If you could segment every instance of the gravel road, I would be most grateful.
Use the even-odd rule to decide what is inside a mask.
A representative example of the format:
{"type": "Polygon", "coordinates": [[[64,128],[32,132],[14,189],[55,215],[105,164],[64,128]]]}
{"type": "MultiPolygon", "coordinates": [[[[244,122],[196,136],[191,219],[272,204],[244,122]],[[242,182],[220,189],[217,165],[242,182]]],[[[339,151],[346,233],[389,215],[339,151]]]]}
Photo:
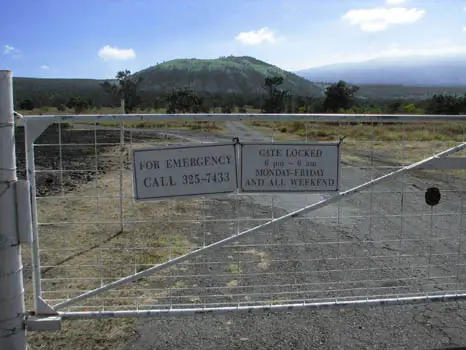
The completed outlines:
{"type": "MultiPolygon", "coordinates": [[[[458,259],[458,237],[464,236],[458,215],[431,216],[422,214],[458,213],[462,204],[461,191],[463,184],[448,177],[428,176],[419,172],[376,186],[374,190],[381,193],[363,193],[339,202],[340,216],[354,216],[340,221],[317,219],[322,216],[335,216],[338,205],[332,205],[306,215],[307,220],[294,220],[282,225],[280,233],[273,237],[274,243],[292,244],[308,240],[310,233],[317,243],[338,235],[351,243],[351,252],[340,251],[339,253],[367,257],[363,265],[346,261],[346,276],[339,276],[351,280],[361,278],[358,268],[376,267],[377,273],[364,272],[369,280],[391,279],[393,284],[383,287],[394,287],[384,292],[454,291],[455,286],[464,289],[465,277],[464,267],[457,269],[458,262],[464,265],[464,258],[458,259]],[[432,210],[424,203],[424,190],[431,185],[436,185],[443,191],[458,191],[444,193],[440,204],[432,210]],[[403,205],[403,212],[414,214],[402,223],[399,216],[403,205]],[[383,218],[367,220],[371,202],[373,215],[383,215],[383,218]],[[392,258],[398,253],[412,255],[406,260],[392,258]],[[428,270],[411,266],[425,265],[429,260],[434,266],[428,270]],[[394,241],[381,244],[377,242],[388,237],[394,241]],[[400,245],[400,233],[404,241],[400,245]],[[374,242],[365,244],[369,238],[374,242]],[[401,196],[401,185],[405,194],[401,196]]],[[[139,337],[129,340],[121,349],[363,349],[436,349],[466,346],[466,335],[461,331],[466,325],[466,316],[463,303],[360,308],[356,309],[300,310],[289,312],[250,314],[200,315],[193,317],[143,319],[137,320],[139,337]]],[[[283,195],[274,196],[274,215],[279,215],[302,207],[322,199],[324,195],[283,195]]],[[[352,167],[344,167],[342,175],[343,190],[351,188],[382,174],[381,170],[374,173],[352,167]]],[[[325,257],[335,253],[335,247],[322,245],[310,252],[283,249],[277,253],[281,259],[325,257]]],[[[231,135],[246,141],[262,141],[265,137],[240,122],[228,122],[227,127],[231,135]]],[[[230,139],[231,137],[214,138],[210,135],[200,135],[194,132],[183,132],[184,137],[207,142],[230,139]]],[[[248,196],[251,207],[270,207],[270,200],[263,196],[248,196]]],[[[295,266],[303,270],[325,270],[327,266],[322,262],[311,266],[295,266]]],[[[270,271],[292,271],[290,265],[269,266],[270,271]]],[[[247,238],[248,242],[272,243],[268,237],[247,238]]],[[[371,291],[354,291],[357,296],[371,291]]],[[[216,251],[211,259],[221,258],[216,251]]],[[[329,282],[322,277],[322,284],[329,282]]]]}

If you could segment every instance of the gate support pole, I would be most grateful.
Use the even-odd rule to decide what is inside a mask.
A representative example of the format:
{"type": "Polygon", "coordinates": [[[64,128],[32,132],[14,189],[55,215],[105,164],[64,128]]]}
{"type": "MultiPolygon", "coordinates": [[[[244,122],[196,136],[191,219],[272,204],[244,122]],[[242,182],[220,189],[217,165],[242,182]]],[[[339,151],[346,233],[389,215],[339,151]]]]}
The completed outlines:
{"type": "Polygon", "coordinates": [[[0,70],[0,77],[0,349],[19,350],[27,349],[25,322],[25,308],[21,253],[17,220],[16,186],[17,180],[16,172],[15,133],[13,99],[12,71],[0,70]]]}

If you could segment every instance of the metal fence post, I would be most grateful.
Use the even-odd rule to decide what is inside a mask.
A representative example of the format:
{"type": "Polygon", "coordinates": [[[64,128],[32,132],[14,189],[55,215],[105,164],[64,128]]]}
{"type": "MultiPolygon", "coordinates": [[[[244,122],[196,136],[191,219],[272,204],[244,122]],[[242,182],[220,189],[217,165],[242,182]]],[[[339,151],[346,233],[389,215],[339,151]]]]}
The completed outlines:
{"type": "Polygon", "coordinates": [[[126,114],[125,103],[125,99],[121,99],[120,102],[120,106],[121,114],[126,114]]]}
{"type": "Polygon", "coordinates": [[[25,325],[25,311],[21,253],[17,221],[17,211],[15,189],[15,184],[17,183],[15,145],[15,131],[13,105],[12,71],[1,70],[0,75],[0,349],[22,350],[27,349],[25,325]]]}
{"type": "MultiPolygon", "coordinates": [[[[123,202],[124,194],[124,182],[123,180],[124,174],[125,148],[125,123],[121,121],[120,138],[120,177],[119,182],[120,180],[120,231],[123,232],[124,230],[124,200],[123,202]]],[[[125,107],[125,99],[121,99],[121,114],[126,114],[125,107]]]]}

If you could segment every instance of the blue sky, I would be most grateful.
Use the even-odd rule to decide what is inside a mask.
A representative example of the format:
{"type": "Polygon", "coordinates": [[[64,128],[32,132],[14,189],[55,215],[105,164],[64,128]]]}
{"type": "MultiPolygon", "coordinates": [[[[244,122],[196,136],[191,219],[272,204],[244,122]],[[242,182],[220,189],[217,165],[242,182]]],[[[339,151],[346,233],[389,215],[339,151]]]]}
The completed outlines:
{"type": "Polygon", "coordinates": [[[466,53],[466,0],[248,0],[167,0],[15,0],[2,3],[2,19],[0,23],[0,69],[11,69],[15,76],[73,78],[111,78],[119,69],[129,69],[133,72],[161,62],[177,58],[214,58],[231,55],[249,55],[289,70],[302,69],[340,62],[354,62],[380,57],[421,55],[458,54],[466,53]]]}

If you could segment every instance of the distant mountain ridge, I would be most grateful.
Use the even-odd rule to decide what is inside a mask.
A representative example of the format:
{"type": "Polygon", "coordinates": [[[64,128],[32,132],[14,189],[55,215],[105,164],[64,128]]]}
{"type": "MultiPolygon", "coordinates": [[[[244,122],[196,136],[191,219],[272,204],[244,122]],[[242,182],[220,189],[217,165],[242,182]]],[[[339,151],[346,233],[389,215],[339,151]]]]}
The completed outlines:
{"type": "Polygon", "coordinates": [[[337,64],[302,70],[293,72],[311,81],[321,81],[334,82],[339,80],[343,80],[353,84],[403,85],[416,86],[466,86],[466,55],[453,55],[455,56],[443,57],[414,56],[399,58],[388,58],[369,60],[364,62],[337,64]]]}

